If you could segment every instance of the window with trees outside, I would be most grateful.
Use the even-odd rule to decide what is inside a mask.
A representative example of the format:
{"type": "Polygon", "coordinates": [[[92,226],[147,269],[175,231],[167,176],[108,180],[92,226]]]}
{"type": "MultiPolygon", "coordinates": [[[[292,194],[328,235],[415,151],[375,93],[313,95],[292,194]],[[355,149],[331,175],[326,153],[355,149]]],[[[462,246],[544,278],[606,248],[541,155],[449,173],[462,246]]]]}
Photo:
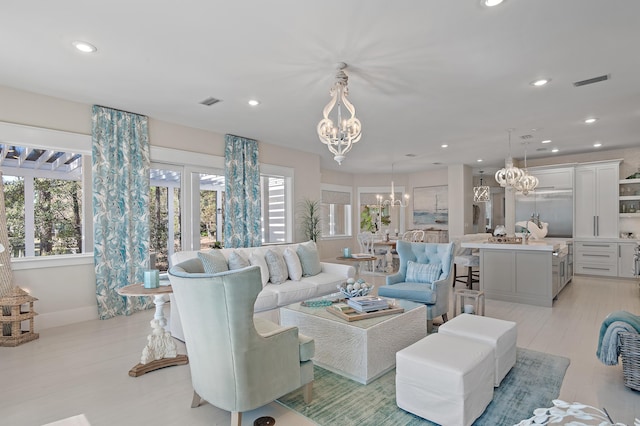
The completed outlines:
{"type": "MultiPolygon", "coordinates": [[[[0,122],[1,140],[20,141],[24,143],[0,144],[0,167],[4,186],[8,233],[12,258],[35,259],[45,257],[53,258],[57,255],[92,254],[93,238],[91,202],[91,137],[87,135],[0,122]]],[[[166,271],[171,254],[180,250],[196,250],[221,246],[223,240],[224,200],[224,161],[222,157],[152,146],[150,176],[151,266],[166,271]]],[[[293,178],[292,170],[284,167],[261,164],[263,244],[292,241],[292,201],[293,178]]]]}
{"type": "MultiPolygon", "coordinates": [[[[225,188],[224,172],[215,161],[218,157],[200,158],[203,162],[212,163],[214,167],[197,164],[197,160],[184,153],[185,164],[181,165],[157,162],[152,163],[150,174],[151,189],[150,200],[151,240],[151,255],[150,263],[154,269],[164,271],[168,269],[170,255],[181,250],[200,250],[223,247],[225,188]]],[[[291,197],[292,179],[278,167],[264,166],[273,173],[261,175],[261,187],[262,209],[261,219],[264,244],[286,242],[291,242],[291,207],[289,201],[291,197]]],[[[152,158],[155,152],[159,152],[156,157],[170,156],[162,150],[152,149],[152,158]]]]}
{"type": "Polygon", "coordinates": [[[12,258],[83,253],[83,216],[82,193],[83,159],[81,154],[56,150],[1,144],[1,160],[7,221],[7,229],[12,258]]]}

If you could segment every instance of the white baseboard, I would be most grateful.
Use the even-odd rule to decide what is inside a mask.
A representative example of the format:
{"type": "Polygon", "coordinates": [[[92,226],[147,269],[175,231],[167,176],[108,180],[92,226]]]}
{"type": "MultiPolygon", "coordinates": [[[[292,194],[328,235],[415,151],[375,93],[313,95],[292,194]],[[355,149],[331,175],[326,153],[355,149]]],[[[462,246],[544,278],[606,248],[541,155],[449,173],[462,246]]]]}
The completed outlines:
{"type": "Polygon", "coordinates": [[[41,314],[35,317],[34,324],[36,332],[40,330],[76,323],[85,321],[98,319],[98,315],[97,306],[88,306],[86,307],[41,314]]]}

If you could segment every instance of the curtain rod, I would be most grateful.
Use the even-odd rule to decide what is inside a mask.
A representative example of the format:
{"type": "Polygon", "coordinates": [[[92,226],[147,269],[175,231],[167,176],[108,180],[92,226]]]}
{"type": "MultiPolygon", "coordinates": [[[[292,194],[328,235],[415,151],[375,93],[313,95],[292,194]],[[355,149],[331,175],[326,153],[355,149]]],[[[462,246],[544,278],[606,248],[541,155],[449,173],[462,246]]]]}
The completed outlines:
{"type": "Polygon", "coordinates": [[[142,117],[149,118],[145,115],[117,108],[110,107],[96,104],[94,104],[94,106],[102,108],[105,108],[117,111],[135,115],[142,117]]]}

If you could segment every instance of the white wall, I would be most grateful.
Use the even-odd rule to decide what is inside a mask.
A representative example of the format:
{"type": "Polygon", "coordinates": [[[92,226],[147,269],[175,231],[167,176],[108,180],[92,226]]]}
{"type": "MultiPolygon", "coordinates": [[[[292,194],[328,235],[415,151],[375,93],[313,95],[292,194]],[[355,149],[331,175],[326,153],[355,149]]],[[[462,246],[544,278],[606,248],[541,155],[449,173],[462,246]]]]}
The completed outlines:
{"type": "MultiPolygon", "coordinates": [[[[34,310],[40,314],[36,319],[36,326],[38,330],[97,318],[97,306],[95,296],[95,279],[93,259],[90,253],[83,263],[71,265],[36,267],[31,266],[41,260],[26,262],[12,262],[16,284],[29,290],[33,296],[39,299],[34,310]]],[[[72,132],[89,135],[91,131],[91,105],[74,102],[0,86],[0,121],[72,132]]],[[[294,193],[294,203],[305,197],[318,199],[320,195],[320,156],[284,148],[259,141],[260,163],[286,166],[294,169],[295,182],[294,193]]],[[[160,121],[149,118],[150,145],[224,156],[224,135],[160,121]]],[[[302,236],[296,225],[295,241],[301,241],[302,236]]]]}
{"type": "MultiPolygon", "coordinates": [[[[34,308],[40,315],[36,319],[37,329],[43,329],[97,317],[93,263],[91,259],[82,264],[39,268],[14,268],[15,281],[18,285],[28,288],[39,300],[34,308]]],[[[86,134],[91,134],[91,105],[84,104],[0,86],[0,121],[86,134]]],[[[320,182],[354,186],[354,204],[357,186],[389,186],[392,176],[388,174],[353,175],[348,173],[321,170],[319,156],[272,145],[260,140],[260,162],[294,168],[295,177],[294,200],[296,204],[304,198],[320,199],[320,182]]],[[[449,185],[449,235],[472,232],[472,182],[470,168],[459,165],[433,171],[393,176],[396,186],[402,186],[412,196],[414,187],[449,185]]],[[[150,141],[151,145],[224,156],[224,135],[199,129],[194,129],[149,118],[150,141]]],[[[570,163],[622,158],[621,179],[636,171],[640,165],[640,148],[620,150],[598,151],[587,154],[554,157],[547,159],[528,159],[528,166],[570,163]]],[[[321,258],[333,258],[339,254],[341,248],[346,246],[357,247],[355,236],[351,239],[325,240],[319,242],[321,258]]],[[[412,226],[412,202],[405,211],[405,222],[408,229],[412,226]]],[[[302,235],[296,225],[295,241],[302,241],[302,235]]],[[[354,234],[360,223],[354,218],[354,234]]]]}

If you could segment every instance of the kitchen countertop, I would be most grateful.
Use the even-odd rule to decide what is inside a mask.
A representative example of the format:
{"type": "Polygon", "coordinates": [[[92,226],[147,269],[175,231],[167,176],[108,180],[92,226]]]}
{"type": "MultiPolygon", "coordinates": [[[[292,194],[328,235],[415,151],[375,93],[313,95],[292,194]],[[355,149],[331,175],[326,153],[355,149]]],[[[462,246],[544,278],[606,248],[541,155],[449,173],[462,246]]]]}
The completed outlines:
{"type": "Polygon", "coordinates": [[[514,244],[492,243],[480,241],[461,242],[461,247],[465,248],[484,249],[516,250],[523,251],[544,251],[553,252],[566,247],[567,240],[563,239],[554,239],[531,240],[524,244],[514,244]]]}

